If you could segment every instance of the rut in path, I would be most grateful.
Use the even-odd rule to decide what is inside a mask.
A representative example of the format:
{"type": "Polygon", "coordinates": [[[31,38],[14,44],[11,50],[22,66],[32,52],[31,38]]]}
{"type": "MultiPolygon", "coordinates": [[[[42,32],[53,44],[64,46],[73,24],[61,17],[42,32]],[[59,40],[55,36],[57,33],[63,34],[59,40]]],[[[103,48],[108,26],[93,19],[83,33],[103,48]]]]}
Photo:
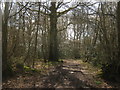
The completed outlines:
{"type": "Polygon", "coordinates": [[[7,88],[11,87],[9,88],[94,88],[92,87],[97,88],[103,88],[112,87],[108,85],[103,81],[101,80],[101,81],[102,83],[98,85],[95,81],[100,81],[100,79],[99,79],[95,77],[95,73],[92,71],[90,71],[88,66],[83,64],[81,60],[64,60],[62,64],[58,64],[57,66],[48,68],[48,73],[43,75],[39,74],[34,74],[34,73],[31,75],[23,75],[15,77],[7,82],[5,83],[4,83],[3,87],[7,88]]]}

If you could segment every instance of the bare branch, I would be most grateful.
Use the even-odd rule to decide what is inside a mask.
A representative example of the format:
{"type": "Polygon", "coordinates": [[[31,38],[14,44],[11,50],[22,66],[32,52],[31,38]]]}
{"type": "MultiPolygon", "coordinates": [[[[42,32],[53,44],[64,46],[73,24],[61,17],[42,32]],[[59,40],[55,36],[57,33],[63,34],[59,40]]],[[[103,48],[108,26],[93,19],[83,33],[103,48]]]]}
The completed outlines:
{"type": "Polygon", "coordinates": [[[78,7],[79,5],[74,6],[76,7],[71,7],[66,10],[62,12],[58,12],[57,18],[58,17],[59,17],[64,14],[65,14],[71,10],[78,7]]]}
{"type": "Polygon", "coordinates": [[[27,6],[29,2],[27,2],[25,6],[24,6],[17,12],[13,15],[9,16],[9,18],[10,18],[16,15],[20,12],[27,6]]]}
{"type": "Polygon", "coordinates": [[[62,3],[64,2],[59,2],[57,6],[57,9],[62,7],[62,6],[67,4],[71,2],[62,3]]]}
{"type": "MultiPolygon", "coordinates": [[[[33,10],[29,8],[25,8],[27,9],[34,12],[38,12],[38,10],[33,9],[35,10],[33,10]]],[[[51,15],[45,12],[41,11],[39,12],[45,15],[51,15]]]]}

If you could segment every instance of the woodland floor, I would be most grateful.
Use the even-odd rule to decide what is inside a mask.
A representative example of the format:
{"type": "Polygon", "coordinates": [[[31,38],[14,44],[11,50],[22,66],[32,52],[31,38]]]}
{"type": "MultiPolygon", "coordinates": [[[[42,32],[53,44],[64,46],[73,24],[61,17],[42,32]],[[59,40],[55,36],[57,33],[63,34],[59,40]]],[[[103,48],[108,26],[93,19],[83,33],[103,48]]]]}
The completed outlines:
{"type": "MultiPolygon", "coordinates": [[[[84,61],[78,60],[63,60],[63,63],[61,64],[56,65],[48,67],[45,71],[37,72],[32,72],[28,74],[29,73],[19,74],[17,75],[4,82],[3,83],[3,88],[116,88],[114,87],[120,88],[120,83],[116,83],[108,82],[100,78],[98,75],[100,73],[100,69],[94,67],[87,63],[82,62],[84,61]]],[[[39,63],[38,66],[35,67],[39,67],[39,63]]]]}

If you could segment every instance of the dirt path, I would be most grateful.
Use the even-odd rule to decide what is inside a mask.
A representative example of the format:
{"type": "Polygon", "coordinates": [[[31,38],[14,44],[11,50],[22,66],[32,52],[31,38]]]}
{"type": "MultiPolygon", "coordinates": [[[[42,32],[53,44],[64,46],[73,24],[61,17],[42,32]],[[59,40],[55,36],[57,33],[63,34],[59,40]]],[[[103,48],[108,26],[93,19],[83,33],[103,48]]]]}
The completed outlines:
{"type": "Polygon", "coordinates": [[[105,81],[100,78],[99,78],[96,76],[99,71],[98,70],[98,69],[93,68],[87,64],[84,63],[80,60],[64,60],[63,64],[61,64],[55,67],[49,67],[48,69],[48,73],[43,74],[35,73],[34,73],[30,75],[19,75],[13,78],[12,78],[6,82],[3,83],[3,87],[8,88],[109,88],[114,87],[109,85],[105,82],[105,81]]]}

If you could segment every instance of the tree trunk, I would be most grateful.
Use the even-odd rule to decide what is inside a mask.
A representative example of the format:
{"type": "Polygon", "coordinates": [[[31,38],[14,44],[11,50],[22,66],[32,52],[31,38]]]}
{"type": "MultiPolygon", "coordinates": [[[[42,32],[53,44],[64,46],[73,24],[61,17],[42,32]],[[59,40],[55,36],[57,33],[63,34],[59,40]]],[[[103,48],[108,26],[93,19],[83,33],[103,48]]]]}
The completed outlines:
{"type": "Polygon", "coordinates": [[[39,6],[38,15],[37,20],[38,18],[37,25],[37,29],[35,35],[35,41],[34,52],[33,63],[33,67],[34,69],[35,59],[37,56],[37,48],[38,40],[37,39],[38,37],[39,25],[40,12],[40,7],[41,3],[39,1],[39,6]]]}
{"type": "Polygon", "coordinates": [[[49,39],[49,61],[58,61],[58,49],[57,36],[57,14],[56,10],[57,12],[56,6],[56,2],[51,2],[51,7],[50,8],[51,12],[50,17],[50,26],[49,39]]]}
{"type": "Polygon", "coordinates": [[[6,2],[5,5],[4,15],[2,21],[2,73],[4,77],[3,78],[11,75],[11,69],[10,64],[7,59],[8,59],[7,56],[7,40],[8,30],[7,29],[8,23],[9,9],[9,2],[6,2]]]}
{"type": "MultiPolygon", "coordinates": [[[[0,22],[0,73],[2,73],[2,22],[0,22]]],[[[2,11],[0,7],[0,21],[2,21],[2,16],[1,18],[2,15],[2,11]]],[[[2,82],[2,75],[0,75],[0,82],[1,80],[0,84],[1,86],[2,82]]],[[[0,89],[1,89],[1,88],[0,87],[0,89]]]]}
{"type": "Polygon", "coordinates": [[[119,64],[117,66],[117,72],[118,74],[118,69],[120,74],[120,69],[119,71],[120,67],[120,0],[117,4],[117,26],[118,38],[118,62],[115,63],[119,64]]]}

